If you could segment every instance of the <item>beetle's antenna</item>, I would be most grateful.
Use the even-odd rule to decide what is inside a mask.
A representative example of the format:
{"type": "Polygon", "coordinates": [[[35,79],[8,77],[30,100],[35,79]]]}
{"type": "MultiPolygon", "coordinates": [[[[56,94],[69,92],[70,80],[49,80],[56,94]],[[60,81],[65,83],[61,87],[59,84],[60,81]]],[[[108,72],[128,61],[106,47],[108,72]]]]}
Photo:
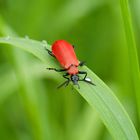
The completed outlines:
{"type": "Polygon", "coordinates": [[[78,81],[83,81],[92,85],[96,86],[93,82],[85,79],[80,80],[78,81]]]}
{"type": "Polygon", "coordinates": [[[58,89],[62,87],[62,86],[66,86],[64,87],[68,86],[69,82],[68,80],[64,82],[56,88],[58,88],[58,89]]]}
{"type": "Polygon", "coordinates": [[[83,81],[95,86],[96,86],[93,82],[89,81],[88,82],[85,78],[83,81]]]}

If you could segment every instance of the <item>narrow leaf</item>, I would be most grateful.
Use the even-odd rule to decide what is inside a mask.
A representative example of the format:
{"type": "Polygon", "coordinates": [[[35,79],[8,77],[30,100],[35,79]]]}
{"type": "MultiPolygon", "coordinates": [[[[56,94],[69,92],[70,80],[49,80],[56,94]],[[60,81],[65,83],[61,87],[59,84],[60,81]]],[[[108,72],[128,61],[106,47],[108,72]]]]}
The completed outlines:
{"type": "Polygon", "coordinates": [[[128,51],[128,56],[130,57],[128,57],[130,68],[130,76],[132,80],[132,84],[134,88],[135,92],[136,99],[138,108],[139,118],[139,122],[140,120],[140,101],[139,103],[140,95],[140,75],[139,64],[138,60],[136,44],[135,39],[133,27],[132,22],[130,11],[129,7],[128,0],[120,0],[121,11],[124,24],[124,28],[125,32],[126,40],[128,51]]]}
{"type": "MultiPolygon", "coordinates": [[[[80,93],[91,106],[97,110],[101,118],[108,129],[114,138],[114,139],[119,140],[138,140],[138,137],[135,129],[129,117],[123,107],[119,101],[115,96],[115,95],[105,83],[90,70],[85,66],[82,69],[88,72],[88,76],[92,79],[96,86],[91,85],[83,82],[81,80],[80,85],[80,89],[79,89],[75,86],[74,88],[80,93]]],[[[54,63],[53,59],[49,57],[43,46],[42,42],[30,40],[31,39],[15,38],[12,37],[8,38],[0,38],[0,43],[3,43],[15,46],[27,51],[33,54],[47,64],[52,67],[53,67],[57,66],[54,63]]],[[[47,49],[50,49],[48,44],[46,44],[47,49]]]]}

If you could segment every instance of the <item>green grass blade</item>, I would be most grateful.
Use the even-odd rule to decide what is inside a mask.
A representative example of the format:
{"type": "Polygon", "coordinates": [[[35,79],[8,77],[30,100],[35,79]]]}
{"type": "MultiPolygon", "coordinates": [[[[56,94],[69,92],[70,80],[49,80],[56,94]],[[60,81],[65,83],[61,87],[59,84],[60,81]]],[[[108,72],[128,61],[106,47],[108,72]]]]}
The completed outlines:
{"type": "Polygon", "coordinates": [[[81,116],[80,119],[78,115],[78,117],[75,122],[75,127],[70,130],[72,130],[72,134],[71,139],[78,140],[89,140],[93,139],[94,140],[98,140],[104,127],[99,117],[99,116],[95,110],[91,109],[92,108],[86,105],[84,108],[84,110],[80,115],[81,116]]]}
{"type": "Polygon", "coordinates": [[[137,102],[139,117],[139,121],[140,119],[140,101],[139,103],[140,97],[140,77],[139,64],[138,60],[136,44],[135,39],[134,32],[132,24],[131,16],[129,8],[128,0],[120,0],[121,10],[123,20],[124,24],[124,28],[125,32],[126,40],[128,51],[129,58],[128,56],[128,58],[130,66],[130,71],[133,87],[134,85],[135,94],[137,102]]]}
{"type": "Polygon", "coordinates": [[[127,140],[138,139],[138,137],[133,126],[133,125],[124,109],[122,106],[109,87],[102,81],[91,71],[87,68],[85,66],[84,70],[88,71],[88,75],[94,79],[96,85],[95,87],[93,86],[82,83],[81,84],[80,92],[82,93],[81,95],[87,100],[89,104],[97,109],[100,114],[101,119],[102,119],[109,130],[113,135],[114,137],[114,139],[118,139],[127,140]],[[82,85],[84,86],[81,86],[82,85]]]}
{"type": "MultiPolygon", "coordinates": [[[[97,110],[101,118],[108,129],[114,138],[114,139],[119,140],[137,140],[139,139],[137,135],[136,131],[129,117],[123,107],[115,96],[115,95],[105,83],[91,71],[85,66],[82,69],[87,71],[89,76],[93,81],[96,85],[97,86],[90,85],[86,83],[82,82],[80,82],[80,90],[76,87],[75,87],[79,93],[83,96],[88,103],[97,110]]],[[[35,55],[36,56],[51,67],[55,67],[56,65],[53,60],[55,60],[49,56],[45,50],[43,46],[43,43],[38,41],[32,41],[34,40],[19,38],[11,37],[9,38],[0,38],[0,43],[13,45],[29,52],[35,55]]],[[[45,46],[49,49],[49,44],[45,46]]]]}
{"type": "Polygon", "coordinates": [[[12,95],[12,93],[14,93],[17,89],[18,85],[17,80],[13,71],[7,71],[9,72],[5,71],[7,72],[0,74],[0,104],[4,102],[8,97],[12,95]]]}
{"type": "MultiPolygon", "coordinates": [[[[44,140],[49,139],[49,130],[48,126],[47,117],[43,117],[46,115],[46,103],[47,101],[41,99],[43,95],[46,95],[41,92],[39,85],[37,88],[36,83],[38,86],[36,77],[33,74],[33,70],[28,68],[28,69],[26,68],[30,65],[28,60],[30,60],[32,59],[29,59],[27,53],[23,52],[24,51],[17,49],[19,48],[11,48],[8,54],[9,62],[11,62],[12,66],[13,66],[15,71],[16,71],[16,76],[18,83],[20,96],[23,103],[26,114],[28,117],[33,134],[36,140],[44,140]],[[38,95],[39,92],[41,95],[38,95]]],[[[0,31],[3,35],[5,35],[9,34],[13,36],[17,36],[15,32],[8,26],[6,25],[2,19],[3,18],[0,18],[0,22],[2,26],[0,26],[1,30],[0,31]]],[[[48,98],[44,98],[43,96],[43,99],[47,99],[48,98]]]]}
{"type": "MultiPolygon", "coordinates": [[[[5,70],[5,72],[2,72],[0,75],[0,104],[6,101],[8,97],[12,95],[17,89],[19,85],[18,86],[19,82],[18,84],[15,73],[11,70],[10,70],[7,68],[9,70],[5,70]]],[[[43,77],[50,78],[50,77],[55,80],[56,76],[58,81],[59,79],[59,75],[52,73],[51,72],[48,76],[47,73],[47,71],[44,71],[44,64],[36,62],[35,63],[31,62],[29,63],[30,67],[24,67],[25,71],[31,71],[33,76],[33,77],[38,78],[45,78],[43,77]]]]}

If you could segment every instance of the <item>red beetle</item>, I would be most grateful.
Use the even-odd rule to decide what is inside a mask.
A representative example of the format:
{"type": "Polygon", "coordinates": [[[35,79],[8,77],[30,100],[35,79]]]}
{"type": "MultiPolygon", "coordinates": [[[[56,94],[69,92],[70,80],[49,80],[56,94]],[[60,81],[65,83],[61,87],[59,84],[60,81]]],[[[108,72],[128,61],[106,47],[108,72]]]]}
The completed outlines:
{"type": "Polygon", "coordinates": [[[48,68],[46,69],[53,70],[54,70],[58,72],[62,72],[67,71],[63,76],[66,80],[67,79],[64,83],[61,84],[58,88],[64,85],[66,86],[68,85],[70,81],[72,81],[74,85],[78,85],[79,88],[78,81],[84,81],[93,85],[96,85],[94,84],[93,84],[89,78],[85,78],[87,77],[87,72],[83,71],[79,71],[78,68],[78,66],[83,66],[84,64],[84,62],[82,62],[78,61],[78,60],[74,51],[74,46],[67,42],[68,41],[62,40],[57,40],[57,42],[56,40],[52,46],[52,51],[51,51],[47,49],[46,49],[50,55],[54,57],[58,60],[60,64],[63,68],[64,69],[48,68]],[[80,79],[79,75],[77,74],[83,74],[85,75],[84,78],[80,79]],[[71,77],[68,77],[69,76],[71,77]]]}

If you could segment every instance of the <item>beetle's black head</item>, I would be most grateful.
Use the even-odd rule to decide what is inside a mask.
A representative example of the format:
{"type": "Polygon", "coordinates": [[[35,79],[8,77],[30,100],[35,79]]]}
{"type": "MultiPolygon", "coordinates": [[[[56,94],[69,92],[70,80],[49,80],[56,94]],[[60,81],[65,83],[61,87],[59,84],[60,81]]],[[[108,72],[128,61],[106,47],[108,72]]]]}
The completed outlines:
{"type": "Polygon", "coordinates": [[[78,80],[79,82],[79,76],[76,74],[71,76],[71,81],[72,81],[74,85],[78,85],[79,88],[78,80]]]}
{"type": "MultiPolygon", "coordinates": [[[[64,87],[68,86],[69,82],[72,81],[74,85],[77,85],[79,89],[80,87],[78,83],[79,81],[83,81],[92,85],[96,85],[93,83],[92,82],[90,78],[88,78],[80,79],[78,75],[76,73],[75,75],[71,75],[69,80],[69,77],[68,80],[67,80],[59,86],[57,87],[59,88],[63,86],[66,86],[64,87]]],[[[66,77],[66,79],[67,79],[67,78],[66,77]]]]}

